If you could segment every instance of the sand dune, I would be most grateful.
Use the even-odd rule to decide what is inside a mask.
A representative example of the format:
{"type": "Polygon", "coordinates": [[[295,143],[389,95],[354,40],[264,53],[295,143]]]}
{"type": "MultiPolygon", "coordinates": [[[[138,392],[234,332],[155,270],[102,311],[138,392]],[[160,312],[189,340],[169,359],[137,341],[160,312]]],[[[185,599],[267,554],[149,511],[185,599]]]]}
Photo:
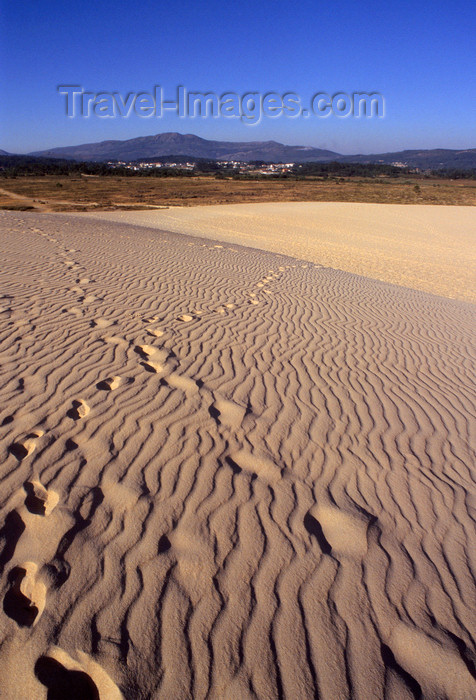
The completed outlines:
{"type": "Polygon", "coordinates": [[[306,699],[471,700],[476,697],[476,562],[474,306],[279,255],[175,234],[68,215],[0,213],[2,249],[0,335],[0,590],[1,698],[162,699],[306,699]]]}
{"type": "Polygon", "coordinates": [[[80,215],[99,217],[105,220],[128,223],[240,244],[296,257],[334,268],[460,300],[476,303],[476,208],[468,206],[402,205],[330,202],[273,202],[269,203],[180,207],[172,207],[159,211],[121,211],[85,214],[80,215]]]}

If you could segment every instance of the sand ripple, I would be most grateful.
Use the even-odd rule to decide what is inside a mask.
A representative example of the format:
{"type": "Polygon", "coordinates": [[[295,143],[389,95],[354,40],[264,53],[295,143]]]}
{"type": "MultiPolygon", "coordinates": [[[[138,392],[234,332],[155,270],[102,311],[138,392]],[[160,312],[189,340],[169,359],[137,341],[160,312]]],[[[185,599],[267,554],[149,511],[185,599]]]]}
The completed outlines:
{"type": "Polygon", "coordinates": [[[2,698],[158,698],[267,699],[278,698],[470,700],[476,696],[475,613],[476,608],[474,307],[281,256],[155,231],[59,215],[0,214],[2,245],[0,340],[0,542],[2,698]]]}

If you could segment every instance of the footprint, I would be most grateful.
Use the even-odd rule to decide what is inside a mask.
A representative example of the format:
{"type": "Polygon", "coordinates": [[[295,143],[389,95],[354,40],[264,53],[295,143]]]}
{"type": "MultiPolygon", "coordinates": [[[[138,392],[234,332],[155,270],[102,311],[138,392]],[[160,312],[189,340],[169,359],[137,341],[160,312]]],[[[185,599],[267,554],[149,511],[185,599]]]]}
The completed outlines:
{"type": "Polygon", "coordinates": [[[316,521],[322,529],[323,535],[331,547],[333,552],[358,558],[362,558],[367,553],[367,529],[376,522],[376,518],[371,515],[367,518],[357,514],[352,514],[334,506],[326,505],[317,505],[312,508],[308,515],[316,521]]]}
{"type": "Polygon", "coordinates": [[[86,402],[82,399],[72,401],[72,407],[67,413],[68,416],[76,420],[86,417],[90,413],[90,408],[86,402]]]}
{"type": "Polygon", "coordinates": [[[161,329],[147,328],[147,332],[151,335],[158,338],[164,335],[164,331],[160,330],[161,329]]]}
{"type": "Polygon", "coordinates": [[[0,541],[2,544],[2,550],[0,556],[0,575],[3,574],[6,564],[11,560],[14,555],[16,548],[21,536],[26,528],[25,523],[20,514],[15,510],[12,510],[6,517],[3,526],[0,531],[0,541]]]}
{"type": "Polygon", "coordinates": [[[124,700],[120,690],[103,668],[85,653],[77,650],[78,662],[61,649],[54,646],[47,654],[39,658],[35,665],[35,674],[42,684],[48,688],[48,698],[59,700],[124,700]]]}
{"type": "Polygon", "coordinates": [[[92,327],[105,328],[110,326],[114,324],[115,323],[111,320],[102,318],[101,318],[96,319],[91,321],[91,325],[92,327]]]}
{"type": "Polygon", "coordinates": [[[35,625],[40,618],[45,606],[46,598],[46,587],[44,583],[36,580],[36,576],[38,569],[37,563],[32,562],[27,562],[14,568],[10,573],[8,578],[11,586],[4,599],[4,611],[11,618],[16,621],[18,625],[30,627],[35,625]]]}
{"type": "Polygon", "coordinates": [[[103,341],[107,343],[125,347],[129,345],[128,341],[118,336],[104,336],[103,341]]]}
{"type": "Polygon", "coordinates": [[[36,442],[38,438],[44,435],[44,431],[40,430],[34,430],[22,439],[15,442],[9,447],[9,451],[20,461],[32,454],[36,447],[36,442]]]}
{"type": "Polygon", "coordinates": [[[105,379],[96,384],[96,387],[101,390],[111,391],[119,387],[121,383],[121,376],[114,376],[105,379]]]}
{"type": "Polygon", "coordinates": [[[41,657],[37,662],[35,666],[35,674],[42,684],[48,688],[48,698],[67,698],[71,700],[99,700],[100,698],[97,687],[92,680],[89,675],[81,671],[65,669],[58,661],[47,657],[41,657]]]}
{"type": "Polygon", "coordinates": [[[158,320],[159,317],[156,315],[154,316],[146,317],[142,320],[146,323],[152,323],[158,320]]]}
{"type": "Polygon", "coordinates": [[[159,351],[159,349],[155,347],[150,345],[145,344],[143,345],[138,345],[134,347],[135,352],[142,356],[147,358],[155,354],[159,351]]]}
{"type": "Polygon", "coordinates": [[[321,549],[324,554],[331,555],[332,551],[332,547],[326,538],[321,525],[319,521],[313,516],[308,512],[304,518],[304,526],[309,534],[311,536],[315,537],[321,549]]]}
{"type": "Polygon", "coordinates": [[[158,554],[160,554],[164,553],[170,549],[171,547],[171,543],[169,539],[166,535],[162,535],[159,540],[158,545],[158,554]]]}
{"type": "Polygon", "coordinates": [[[144,368],[148,371],[152,373],[159,373],[165,370],[164,366],[161,363],[152,361],[153,360],[149,360],[141,363],[144,368]]]}
{"type": "Polygon", "coordinates": [[[217,398],[209,409],[210,414],[221,424],[234,428],[240,427],[246,414],[246,408],[243,407],[235,403],[221,398],[217,398]]]}
{"type": "Polygon", "coordinates": [[[472,672],[456,650],[449,650],[418,629],[403,622],[399,622],[391,629],[388,647],[396,661],[412,679],[416,679],[418,685],[423,690],[422,697],[470,699],[476,697],[476,682],[472,672]]]}
{"type": "Polygon", "coordinates": [[[263,477],[269,481],[277,481],[281,479],[282,475],[282,471],[273,461],[266,457],[253,454],[245,449],[242,449],[230,455],[231,460],[241,469],[246,472],[256,476],[263,477]]]}
{"type": "Polygon", "coordinates": [[[226,462],[230,467],[235,474],[239,474],[242,473],[243,469],[229,456],[228,455],[225,459],[226,462]]]}
{"type": "Polygon", "coordinates": [[[193,316],[189,314],[184,314],[180,316],[179,316],[177,320],[179,320],[183,322],[189,322],[193,320],[194,320],[194,316],[193,316]]]}
{"type": "Polygon", "coordinates": [[[39,480],[25,482],[24,486],[27,496],[25,500],[25,504],[28,510],[32,513],[45,516],[49,516],[59,502],[59,495],[55,492],[44,487],[39,480]]]}
{"type": "Polygon", "coordinates": [[[173,373],[163,379],[167,384],[173,388],[179,389],[185,392],[196,393],[199,389],[199,387],[195,380],[189,378],[175,373],[173,373]]]}
{"type": "Polygon", "coordinates": [[[84,315],[82,310],[76,307],[72,307],[72,308],[66,310],[70,313],[78,317],[82,317],[84,315]]]}
{"type": "Polygon", "coordinates": [[[157,372],[165,370],[164,364],[171,356],[170,352],[162,348],[159,348],[145,344],[146,345],[138,345],[134,347],[135,352],[141,356],[146,361],[141,364],[151,371],[157,372]]]}

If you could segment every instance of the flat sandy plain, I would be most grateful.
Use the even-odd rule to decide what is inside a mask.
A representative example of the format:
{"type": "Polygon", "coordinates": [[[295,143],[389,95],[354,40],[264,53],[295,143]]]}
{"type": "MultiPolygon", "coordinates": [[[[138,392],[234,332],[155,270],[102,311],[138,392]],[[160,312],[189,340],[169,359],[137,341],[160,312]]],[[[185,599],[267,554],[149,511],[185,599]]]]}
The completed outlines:
{"type": "MultiPolygon", "coordinates": [[[[242,247],[210,229],[206,239],[75,215],[1,212],[0,417],[0,641],[1,697],[10,700],[60,698],[103,699],[324,700],[473,700],[476,696],[476,562],[474,305],[313,263],[278,253],[242,247]]],[[[455,297],[462,294],[464,273],[455,254],[446,268],[455,297]]],[[[250,216],[249,234],[264,240],[250,216]]]]}
{"type": "Polygon", "coordinates": [[[289,255],[333,268],[453,298],[476,302],[476,207],[325,202],[274,202],[270,203],[177,207],[156,211],[120,211],[95,213],[90,215],[108,220],[155,227],[166,230],[200,236],[289,255]]]}

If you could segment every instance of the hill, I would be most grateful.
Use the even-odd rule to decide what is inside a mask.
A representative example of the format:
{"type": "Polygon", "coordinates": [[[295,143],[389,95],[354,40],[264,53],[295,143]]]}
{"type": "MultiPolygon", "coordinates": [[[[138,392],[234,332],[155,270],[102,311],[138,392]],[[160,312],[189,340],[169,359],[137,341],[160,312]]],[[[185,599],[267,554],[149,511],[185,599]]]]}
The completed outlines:
{"type": "MultiPolygon", "coordinates": [[[[151,161],[169,157],[194,160],[201,159],[213,161],[261,161],[269,163],[324,163],[328,162],[397,165],[424,170],[455,169],[476,169],[476,149],[420,149],[371,154],[343,155],[333,151],[309,146],[287,145],[272,140],[239,142],[208,140],[192,134],[182,134],[174,132],[165,133],[124,140],[110,140],[64,147],[58,147],[30,153],[29,157],[93,162],[122,161],[129,162],[145,160],[151,161]]],[[[11,156],[5,151],[0,150],[0,156],[11,156]]]]}
{"type": "Polygon", "coordinates": [[[216,160],[237,160],[242,161],[261,160],[269,162],[294,162],[327,161],[337,159],[340,154],[327,150],[304,146],[287,146],[275,141],[253,142],[234,142],[209,140],[190,134],[183,134],[169,132],[152,136],[140,137],[123,141],[111,140],[68,147],[60,147],[32,153],[33,156],[54,157],[87,161],[106,161],[110,160],[131,161],[162,156],[171,154],[216,160]]]}

